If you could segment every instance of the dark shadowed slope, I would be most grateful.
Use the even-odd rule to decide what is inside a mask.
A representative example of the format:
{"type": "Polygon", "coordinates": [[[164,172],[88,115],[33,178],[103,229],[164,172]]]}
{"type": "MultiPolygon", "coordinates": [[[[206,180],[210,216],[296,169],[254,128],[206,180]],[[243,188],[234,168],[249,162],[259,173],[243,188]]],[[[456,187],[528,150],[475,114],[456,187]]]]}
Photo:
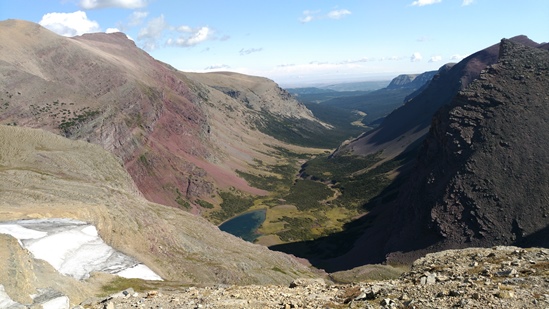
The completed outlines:
{"type": "Polygon", "coordinates": [[[418,155],[418,160],[408,179],[399,190],[399,195],[393,203],[377,208],[369,215],[374,221],[357,242],[352,250],[343,257],[332,261],[332,265],[356,266],[388,257],[390,262],[409,261],[423,253],[447,248],[517,244],[548,245],[544,238],[549,222],[549,173],[547,169],[549,130],[549,51],[530,47],[504,39],[501,44],[500,61],[481,73],[479,79],[473,82],[434,117],[430,131],[418,155]]]}
{"type": "MultiPolygon", "coordinates": [[[[349,153],[359,155],[366,155],[383,151],[383,157],[392,158],[423,138],[428,131],[432,117],[439,108],[449,103],[452,98],[479,76],[481,70],[497,61],[498,57],[499,43],[473,54],[452,66],[444,65],[428,86],[404,105],[388,115],[378,128],[365,134],[348,144],[341,147],[334,155],[349,153]]],[[[539,45],[524,36],[518,36],[511,39],[511,41],[534,47],[539,45]]]]}

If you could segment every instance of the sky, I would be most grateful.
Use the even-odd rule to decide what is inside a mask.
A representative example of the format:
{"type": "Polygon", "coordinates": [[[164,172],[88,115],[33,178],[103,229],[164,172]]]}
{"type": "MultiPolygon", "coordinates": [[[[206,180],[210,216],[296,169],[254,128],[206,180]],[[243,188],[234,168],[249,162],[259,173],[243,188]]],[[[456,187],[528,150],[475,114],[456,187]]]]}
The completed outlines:
{"type": "Polygon", "coordinates": [[[19,19],[35,22],[61,35],[73,36],[91,32],[112,32],[121,31],[152,56],[180,70],[196,72],[229,71],[267,77],[284,86],[302,86],[330,83],[390,79],[400,74],[411,74],[434,70],[449,62],[457,62],[468,55],[510,37],[523,34],[540,43],[549,41],[549,0],[298,0],[0,0],[0,20],[19,19]]]}

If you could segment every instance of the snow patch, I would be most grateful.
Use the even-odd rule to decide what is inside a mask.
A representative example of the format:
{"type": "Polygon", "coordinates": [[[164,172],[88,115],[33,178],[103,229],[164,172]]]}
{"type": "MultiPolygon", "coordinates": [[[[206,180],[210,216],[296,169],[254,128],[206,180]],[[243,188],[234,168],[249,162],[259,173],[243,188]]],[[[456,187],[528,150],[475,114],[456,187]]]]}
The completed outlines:
{"type": "Polygon", "coordinates": [[[70,305],[69,298],[65,296],[61,296],[50,300],[46,302],[41,304],[42,305],[42,309],[69,309],[70,305]]]}
{"type": "Polygon", "coordinates": [[[7,234],[11,235],[19,240],[22,239],[32,239],[41,238],[47,236],[47,233],[29,229],[23,227],[19,225],[13,224],[3,224],[1,225],[0,226],[0,234],[7,234]]]}
{"type": "Polygon", "coordinates": [[[16,238],[23,247],[31,252],[35,258],[44,260],[53,266],[56,270],[65,275],[81,280],[89,278],[91,272],[105,272],[118,275],[127,278],[138,278],[146,280],[163,280],[149,268],[136,260],[117,251],[108,245],[101,239],[95,226],[80,221],[68,219],[39,219],[37,220],[23,220],[0,223],[0,233],[10,235],[16,238]]]}
{"type": "Polygon", "coordinates": [[[139,278],[147,280],[159,280],[157,275],[150,269],[146,266],[142,264],[138,264],[134,266],[121,271],[115,274],[119,275],[118,276],[130,279],[135,278],[139,278]]]}

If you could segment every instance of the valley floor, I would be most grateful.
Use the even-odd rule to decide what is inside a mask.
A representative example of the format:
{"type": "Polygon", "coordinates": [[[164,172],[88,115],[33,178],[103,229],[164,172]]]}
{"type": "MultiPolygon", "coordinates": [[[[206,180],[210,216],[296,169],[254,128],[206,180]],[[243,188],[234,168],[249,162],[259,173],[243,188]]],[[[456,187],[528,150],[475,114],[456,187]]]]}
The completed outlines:
{"type": "Polygon", "coordinates": [[[130,289],[128,293],[119,293],[117,297],[110,297],[87,302],[85,308],[336,308],[549,308],[549,249],[532,248],[528,249],[513,247],[495,247],[487,249],[474,248],[459,250],[451,250],[430,254],[416,261],[409,272],[404,273],[398,280],[374,281],[349,284],[327,284],[321,279],[298,279],[289,286],[235,286],[221,285],[210,287],[197,287],[175,288],[137,293],[130,289]]]}

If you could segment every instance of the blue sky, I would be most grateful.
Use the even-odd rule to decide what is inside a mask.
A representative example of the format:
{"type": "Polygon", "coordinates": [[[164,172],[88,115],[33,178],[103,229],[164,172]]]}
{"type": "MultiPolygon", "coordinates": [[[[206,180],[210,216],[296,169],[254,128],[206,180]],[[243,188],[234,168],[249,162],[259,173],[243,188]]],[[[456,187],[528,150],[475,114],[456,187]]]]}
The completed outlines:
{"type": "Polygon", "coordinates": [[[538,42],[549,42],[549,0],[334,0],[96,0],[0,0],[0,20],[12,18],[36,22],[62,35],[71,36],[100,31],[122,31],[154,57],[184,71],[206,72],[224,70],[268,77],[283,85],[304,85],[309,83],[389,79],[401,73],[418,73],[437,69],[445,63],[454,62],[501,39],[523,34],[538,42]]]}

